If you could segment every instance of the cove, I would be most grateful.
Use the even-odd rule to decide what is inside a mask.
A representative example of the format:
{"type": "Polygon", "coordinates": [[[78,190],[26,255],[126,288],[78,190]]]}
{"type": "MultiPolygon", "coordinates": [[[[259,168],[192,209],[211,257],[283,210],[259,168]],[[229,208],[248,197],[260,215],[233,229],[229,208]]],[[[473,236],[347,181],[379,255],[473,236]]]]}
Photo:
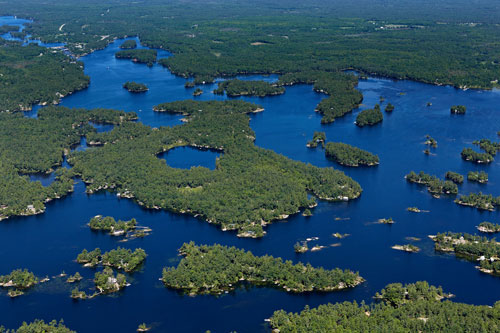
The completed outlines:
{"type": "MultiPolygon", "coordinates": [[[[427,235],[447,231],[475,233],[477,225],[484,220],[499,223],[499,212],[482,212],[453,204],[453,198],[434,199],[422,188],[407,183],[403,177],[411,170],[427,172],[442,177],[448,169],[465,174],[469,171],[483,170],[489,173],[489,185],[483,186],[465,181],[458,189],[461,194],[481,191],[500,196],[500,178],[499,159],[487,166],[464,162],[459,155],[463,147],[473,147],[472,140],[484,138],[499,141],[495,133],[500,130],[500,91],[459,90],[407,81],[396,81],[380,78],[360,80],[358,88],[364,95],[363,106],[329,125],[322,125],[314,108],[325,95],[314,92],[309,85],[288,86],[284,95],[261,98],[241,97],[264,106],[265,111],[251,116],[250,124],[256,135],[256,144],[294,159],[322,167],[334,167],[344,171],[364,187],[360,199],[347,203],[320,202],[309,219],[298,214],[266,227],[267,235],[261,239],[242,239],[194,217],[155,210],[145,210],[131,200],[118,198],[114,193],[104,192],[87,196],[83,182],[78,182],[71,196],[49,203],[44,214],[7,220],[0,222],[0,256],[2,275],[18,267],[27,267],[40,277],[57,275],[63,270],[69,274],[80,272],[84,278],[84,285],[90,285],[95,270],[82,267],[73,260],[81,250],[99,247],[105,251],[120,246],[133,249],[141,246],[149,255],[142,270],[130,275],[131,285],[118,294],[77,302],[68,297],[73,286],[54,279],[13,300],[0,290],[1,325],[17,328],[22,322],[39,318],[47,320],[63,318],[67,326],[79,332],[104,331],[133,331],[142,321],[151,324],[156,331],[195,332],[210,330],[217,332],[267,332],[267,327],[263,320],[270,317],[275,310],[300,311],[304,306],[355,300],[371,302],[371,297],[388,283],[397,282],[406,283],[424,280],[456,295],[455,301],[492,305],[498,300],[499,278],[476,271],[472,264],[449,255],[437,254],[427,235]],[[163,267],[178,264],[177,248],[191,240],[201,244],[219,243],[246,249],[257,255],[270,254],[287,260],[309,262],[315,266],[348,268],[359,272],[368,281],[353,289],[340,292],[294,295],[275,289],[243,285],[235,291],[220,297],[206,296],[188,297],[166,288],[158,281],[163,267]],[[323,150],[305,147],[315,131],[325,131],[328,141],[341,141],[380,155],[380,165],[375,168],[347,168],[325,158],[323,150]],[[90,218],[99,214],[125,220],[136,218],[139,224],[153,228],[151,236],[123,243],[103,233],[92,233],[86,225],[90,218]],[[358,112],[379,102],[380,96],[396,106],[392,114],[385,114],[383,123],[370,128],[358,128],[353,123],[358,112]],[[329,246],[323,250],[298,255],[293,252],[293,243],[314,236],[320,237],[316,244],[329,246]],[[416,243],[423,251],[412,255],[390,249],[392,245],[405,243],[408,236],[422,238],[416,243]],[[434,155],[423,155],[426,133],[439,141],[434,155]],[[449,107],[456,104],[467,105],[465,117],[451,117],[449,107]],[[389,217],[397,222],[392,226],[373,223],[378,219],[389,217]],[[405,211],[408,206],[416,206],[430,213],[415,214],[405,211]],[[352,234],[339,241],[330,236],[335,232],[352,234]],[[119,320],[110,320],[110,311],[122,314],[119,320]],[[330,247],[334,242],[342,245],[330,247]]],[[[62,106],[87,108],[104,107],[137,112],[141,122],[153,127],[178,125],[182,116],[152,112],[152,106],[164,102],[192,98],[192,90],[184,88],[185,79],[174,76],[166,69],[158,65],[151,67],[113,58],[123,40],[117,40],[105,49],[81,58],[91,79],[91,87],[62,99],[62,106]],[[142,95],[130,94],[121,87],[124,82],[133,80],[147,84],[150,90],[142,95]]],[[[200,86],[205,92],[196,100],[225,100],[225,96],[212,95],[215,84],[200,86]]],[[[192,165],[185,151],[179,150],[179,161],[192,165]]]]}
{"type": "Polygon", "coordinates": [[[176,147],[166,152],[159,154],[158,157],[165,160],[168,165],[174,168],[178,168],[189,169],[192,167],[204,167],[209,169],[214,170],[216,166],[216,159],[220,158],[220,153],[210,150],[202,149],[198,149],[191,147],[176,147]]]}

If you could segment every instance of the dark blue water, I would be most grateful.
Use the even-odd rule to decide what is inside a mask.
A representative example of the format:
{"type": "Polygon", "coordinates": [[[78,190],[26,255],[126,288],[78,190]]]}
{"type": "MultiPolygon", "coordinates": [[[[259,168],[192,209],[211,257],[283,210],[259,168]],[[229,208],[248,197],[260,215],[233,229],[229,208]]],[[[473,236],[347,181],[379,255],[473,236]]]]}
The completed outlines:
{"type": "MultiPolygon", "coordinates": [[[[297,215],[267,227],[267,235],[261,239],[238,239],[234,233],[220,231],[217,227],[192,217],[161,211],[143,209],[130,200],[117,198],[113,193],[85,194],[85,186],[80,181],[70,197],[48,203],[46,213],[38,216],[9,219],[0,223],[0,258],[2,274],[21,266],[28,268],[40,276],[79,272],[85,277],[84,285],[90,286],[94,271],[80,266],[73,261],[82,248],[108,250],[119,245],[132,248],[143,247],[149,255],[142,270],[131,275],[132,285],[119,294],[75,302],[68,297],[72,286],[56,280],[40,286],[21,297],[11,300],[0,291],[0,322],[9,327],[18,327],[23,320],[63,318],[68,326],[81,332],[104,331],[133,331],[142,321],[151,324],[157,331],[198,332],[209,329],[218,332],[236,331],[243,332],[266,331],[264,320],[279,308],[299,312],[303,307],[347,300],[370,301],[374,293],[389,283],[425,280],[457,295],[456,301],[491,305],[499,299],[499,278],[480,273],[473,264],[448,255],[436,254],[427,235],[445,231],[476,232],[475,226],[484,220],[499,223],[499,212],[482,212],[454,204],[452,198],[433,199],[424,188],[406,183],[403,176],[411,170],[427,172],[442,177],[448,169],[465,174],[471,170],[483,170],[489,173],[489,185],[480,185],[466,182],[459,187],[460,193],[481,191],[500,196],[500,170],[498,161],[484,167],[461,161],[460,152],[463,147],[472,147],[472,140],[487,138],[498,141],[496,132],[500,130],[500,91],[463,91],[448,87],[439,87],[412,82],[371,78],[360,82],[359,87],[365,97],[361,109],[371,107],[383,97],[397,108],[390,114],[386,114],[382,124],[369,128],[358,128],[353,123],[359,109],[330,125],[322,125],[314,108],[324,95],[316,93],[307,85],[288,87],[285,94],[266,98],[243,98],[263,106],[266,111],[251,116],[250,125],[256,133],[256,144],[292,158],[322,167],[329,166],[341,169],[360,183],[364,190],[360,199],[347,203],[319,203],[310,219],[297,215]],[[367,281],[359,287],[341,292],[294,295],[270,288],[243,288],[221,297],[206,296],[188,297],[164,288],[158,280],[163,266],[175,265],[179,259],[176,251],[183,243],[192,240],[199,243],[221,243],[247,249],[258,255],[269,254],[328,268],[341,267],[358,271],[367,281]],[[311,139],[314,131],[325,131],[328,140],[345,142],[378,154],[382,164],[371,168],[344,168],[325,158],[323,149],[306,149],[306,142],[311,139]],[[107,235],[91,232],[86,225],[89,219],[98,214],[113,216],[118,219],[136,218],[140,224],[153,228],[151,236],[124,243],[107,235]],[[293,243],[311,236],[319,236],[318,245],[337,243],[342,245],[300,255],[294,254],[293,243]],[[422,238],[415,244],[423,249],[419,254],[408,254],[390,249],[393,244],[405,244],[409,236],[422,238]],[[423,154],[426,133],[438,140],[438,147],[430,157],[423,154]],[[456,104],[463,104],[468,107],[466,116],[450,116],[449,107],[456,104]],[[372,222],[390,216],[397,222],[393,225],[380,225],[372,222]],[[410,205],[430,212],[418,214],[405,211],[410,205]],[[330,236],[335,232],[352,234],[339,241],[330,236]],[[117,321],[110,320],[110,313],[122,314],[117,321]]],[[[185,79],[176,77],[160,66],[149,67],[113,57],[122,41],[116,41],[107,48],[82,58],[91,81],[90,88],[64,98],[62,104],[71,107],[106,107],[138,112],[141,121],[153,127],[179,125],[181,116],[152,112],[152,106],[163,102],[192,98],[192,90],[184,88],[185,79]],[[146,83],[151,90],[143,94],[130,94],[120,86],[130,80],[146,83]]],[[[214,153],[193,153],[190,148],[172,150],[166,157],[167,163],[177,167],[189,167],[197,164],[214,166],[214,153]]],[[[226,99],[211,93],[217,84],[201,86],[205,92],[197,100],[226,99]]],[[[261,79],[275,80],[276,76],[261,79]]]]}
{"type": "Polygon", "coordinates": [[[166,152],[159,154],[158,157],[164,159],[168,165],[174,168],[178,168],[189,169],[192,167],[204,167],[209,169],[214,170],[216,166],[216,160],[222,155],[216,151],[203,149],[199,149],[192,147],[177,147],[166,152]]]}

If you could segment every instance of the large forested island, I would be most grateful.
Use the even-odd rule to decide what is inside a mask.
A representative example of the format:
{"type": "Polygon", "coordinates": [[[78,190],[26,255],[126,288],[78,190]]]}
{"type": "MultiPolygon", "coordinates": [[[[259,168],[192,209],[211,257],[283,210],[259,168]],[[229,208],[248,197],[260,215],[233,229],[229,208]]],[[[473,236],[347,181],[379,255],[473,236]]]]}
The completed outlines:
{"type": "Polygon", "coordinates": [[[471,305],[449,301],[440,301],[448,296],[441,289],[429,285],[425,282],[418,282],[410,285],[390,284],[374,297],[380,302],[369,306],[364,303],[350,302],[322,305],[316,308],[307,307],[300,313],[288,313],[282,310],[274,313],[270,320],[270,324],[272,328],[282,333],[303,332],[369,332],[373,331],[390,332],[477,332],[482,331],[489,332],[498,331],[500,327],[497,315],[500,303],[496,303],[494,307],[471,305]]]}
{"type": "Polygon", "coordinates": [[[102,144],[109,142],[99,149],[70,154],[69,161],[73,166],[72,171],[81,177],[88,184],[87,191],[91,193],[100,189],[111,189],[134,199],[143,206],[156,209],[163,208],[176,212],[197,215],[212,223],[220,225],[223,230],[237,230],[240,237],[263,237],[263,226],[273,221],[298,212],[300,208],[315,206],[315,199],[307,196],[312,192],[317,198],[332,201],[345,201],[356,198],[361,194],[361,186],[341,172],[330,168],[319,168],[294,161],[270,151],[256,147],[253,143],[255,135],[249,126],[248,113],[260,110],[260,106],[243,101],[201,102],[187,100],[157,105],[154,109],[159,112],[182,113],[189,121],[183,125],[152,130],[141,126],[133,129],[137,136],[130,136],[130,132],[120,129],[130,125],[125,123],[96,139],[102,144]],[[224,151],[224,155],[218,160],[215,171],[200,167],[189,170],[175,169],[166,165],[155,155],[175,147],[187,145],[224,151]],[[107,137],[113,138],[113,142],[106,141],[107,137]]]}
{"type": "Polygon", "coordinates": [[[222,94],[226,91],[227,96],[233,97],[246,95],[251,96],[257,96],[261,97],[282,94],[286,91],[283,87],[279,87],[263,81],[251,81],[235,79],[224,81],[218,84],[218,88],[214,90],[214,94],[222,94]]]}
{"type": "Polygon", "coordinates": [[[338,142],[328,142],[325,148],[325,152],[326,156],[331,158],[338,162],[339,164],[343,165],[356,167],[360,165],[370,166],[379,165],[379,160],[378,156],[373,154],[369,152],[347,144],[338,142]]]}
{"type": "Polygon", "coordinates": [[[274,258],[270,256],[258,257],[249,252],[232,247],[217,245],[210,246],[204,245],[198,246],[192,242],[183,244],[179,251],[183,258],[176,268],[172,267],[163,269],[162,281],[168,287],[185,291],[191,294],[203,294],[208,293],[217,294],[234,289],[239,282],[244,281],[259,285],[274,286],[284,289],[289,292],[324,291],[330,291],[353,287],[364,281],[357,273],[342,269],[327,270],[300,263],[294,265],[291,261],[284,261],[280,258],[274,258]]]}

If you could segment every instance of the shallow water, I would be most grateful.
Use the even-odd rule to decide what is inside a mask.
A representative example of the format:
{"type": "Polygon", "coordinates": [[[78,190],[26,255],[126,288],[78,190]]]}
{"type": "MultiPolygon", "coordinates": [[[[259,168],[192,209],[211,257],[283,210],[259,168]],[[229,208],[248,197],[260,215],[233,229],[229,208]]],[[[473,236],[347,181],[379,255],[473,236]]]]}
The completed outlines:
{"type": "MultiPolygon", "coordinates": [[[[209,329],[218,332],[235,331],[242,332],[267,331],[264,320],[279,308],[297,312],[305,306],[348,300],[371,301],[371,297],[388,283],[426,280],[456,295],[455,301],[491,305],[500,298],[497,292],[500,279],[475,271],[474,264],[435,252],[427,235],[447,231],[476,232],[475,226],[484,220],[499,223],[499,212],[482,212],[454,204],[452,198],[433,199],[424,188],[407,183],[403,177],[410,171],[423,171],[442,177],[448,169],[465,174],[471,170],[486,170],[489,174],[489,184],[483,185],[466,182],[458,187],[461,194],[480,191],[500,196],[500,159],[485,167],[462,161],[460,153],[463,147],[472,147],[472,140],[487,138],[498,141],[497,133],[500,129],[500,91],[466,91],[406,81],[371,78],[358,83],[365,99],[360,109],[372,107],[382,96],[396,107],[392,114],[385,114],[383,123],[370,128],[358,128],[353,123],[358,110],[328,125],[322,125],[314,108],[325,95],[314,92],[309,85],[288,86],[284,95],[261,98],[242,98],[262,105],[266,111],[251,116],[250,124],[256,135],[256,144],[292,158],[322,167],[330,166],[343,170],[362,185],[363,193],[360,199],[347,203],[320,202],[309,219],[297,214],[267,227],[267,235],[261,239],[238,239],[234,233],[220,231],[217,227],[192,217],[142,208],[130,200],[117,198],[113,193],[85,194],[84,184],[79,182],[69,197],[49,203],[46,213],[37,216],[9,219],[0,223],[0,250],[1,274],[19,267],[27,267],[39,276],[81,272],[89,286],[95,270],[82,267],[73,260],[83,248],[108,250],[119,245],[131,248],[142,247],[149,255],[142,270],[131,275],[132,285],[119,294],[75,302],[68,297],[72,286],[53,280],[12,301],[0,290],[0,322],[8,327],[18,327],[23,320],[63,318],[68,326],[80,332],[101,331],[133,331],[142,321],[152,325],[157,331],[198,332],[209,329]],[[250,250],[257,255],[269,254],[291,260],[309,262],[316,266],[348,268],[359,272],[368,281],[353,289],[341,292],[292,295],[276,289],[245,286],[221,297],[206,296],[188,297],[164,288],[158,280],[163,266],[176,265],[179,259],[176,250],[184,243],[192,240],[198,243],[233,245],[250,250]],[[305,147],[315,131],[325,131],[329,141],[342,141],[378,154],[382,164],[369,168],[344,168],[325,158],[323,150],[305,147]],[[86,225],[89,219],[98,214],[113,216],[118,219],[136,218],[140,224],[154,229],[150,236],[124,243],[105,234],[91,232],[86,225]],[[342,244],[315,252],[298,255],[293,252],[293,243],[312,236],[319,236],[318,245],[342,244]],[[422,238],[417,244],[422,250],[418,255],[391,250],[393,244],[405,244],[408,236],[422,238]],[[438,140],[438,147],[431,156],[423,154],[426,133],[438,140]],[[449,107],[456,104],[463,104],[468,107],[466,116],[450,116],[449,107]],[[376,219],[391,217],[397,222],[393,225],[375,224],[376,219]],[[430,212],[418,214],[405,211],[410,205],[430,212]],[[330,236],[335,232],[352,234],[339,241],[330,236]],[[121,313],[120,320],[110,320],[110,313],[121,313]]],[[[142,122],[153,127],[178,125],[182,116],[153,112],[152,107],[158,103],[192,98],[192,89],[184,89],[185,79],[177,77],[158,65],[151,67],[113,58],[120,44],[120,39],[105,49],[81,58],[91,79],[91,87],[62,99],[62,105],[70,107],[105,107],[137,112],[142,122]],[[132,80],[148,84],[149,92],[133,95],[121,87],[123,83],[132,80]]],[[[167,163],[179,162],[174,167],[215,166],[215,153],[192,153],[193,148],[178,148],[166,154],[167,163]]],[[[222,100],[227,97],[211,94],[216,84],[202,86],[204,93],[197,100],[222,100]]],[[[276,76],[264,77],[253,76],[254,79],[276,80],[276,76]]],[[[166,51],[160,51],[161,56],[170,56],[166,51]]],[[[36,117],[36,110],[29,114],[36,117]]]]}

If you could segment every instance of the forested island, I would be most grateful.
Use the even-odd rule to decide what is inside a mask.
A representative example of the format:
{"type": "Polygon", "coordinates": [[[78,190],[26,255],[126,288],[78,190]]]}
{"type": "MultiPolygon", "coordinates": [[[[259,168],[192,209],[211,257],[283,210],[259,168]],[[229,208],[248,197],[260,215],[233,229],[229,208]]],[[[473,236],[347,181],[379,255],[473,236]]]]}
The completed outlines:
{"type": "Polygon", "coordinates": [[[487,173],[483,171],[477,172],[470,171],[467,177],[468,181],[482,183],[480,184],[484,184],[488,182],[488,175],[487,173]]]}
{"type": "Polygon", "coordinates": [[[116,52],[115,57],[118,59],[130,59],[134,62],[139,63],[143,63],[150,67],[156,62],[157,56],[157,51],[150,49],[133,49],[129,50],[124,50],[116,52]]]}
{"type": "Polygon", "coordinates": [[[395,106],[390,103],[388,103],[385,108],[385,110],[384,108],[385,112],[389,112],[389,113],[393,111],[394,111],[395,107],[395,106]]]}
{"type": "Polygon", "coordinates": [[[26,269],[18,269],[13,271],[9,274],[0,276],[0,288],[9,288],[8,295],[11,297],[16,297],[24,294],[24,290],[31,288],[39,282],[38,278],[31,272],[26,269]]]}
{"type": "Polygon", "coordinates": [[[104,135],[100,143],[104,145],[98,149],[72,153],[67,160],[73,165],[72,171],[87,183],[87,191],[91,193],[101,189],[112,189],[121,195],[132,198],[145,207],[156,209],[164,208],[179,213],[189,213],[221,226],[222,230],[237,230],[239,237],[260,237],[264,235],[263,227],[269,223],[299,212],[301,208],[309,208],[316,204],[315,198],[308,197],[311,192],[316,198],[333,201],[345,201],[357,198],[361,193],[361,186],[341,172],[330,168],[319,168],[292,160],[254,145],[255,134],[249,126],[249,113],[261,110],[261,106],[238,100],[220,102],[215,100],[207,102],[188,100],[157,105],[154,109],[159,112],[182,113],[188,121],[182,125],[154,130],[142,125],[132,129],[137,135],[130,136],[131,131],[121,131],[119,125],[106,135],[115,141],[105,145],[104,135]],[[224,154],[217,162],[215,171],[200,167],[187,170],[171,168],[154,155],[176,147],[188,145],[201,148],[223,150],[224,154]]]}
{"type": "Polygon", "coordinates": [[[487,195],[480,192],[478,193],[471,193],[468,195],[463,195],[456,199],[455,202],[460,205],[474,207],[481,210],[485,210],[494,211],[497,206],[500,206],[500,196],[495,198],[491,194],[487,195]]]}
{"type": "Polygon", "coordinates": [[[109,266],[127,272],[136,271],[145,260],[147,255],[143,249],[138,248],[133,251],[132,250],[119,247],[102,254],[100,249],[98,248],[90,252],[85,249],[78,255],[76,261],[81,264],[87,267],[94,267],[100,264],[104,266],[109,266]]]}
{"type": "Polygon", "coordinates": [[[89,110],[50,106],[39,110],[37,119],[27,118],[19,114],[0,113],[0,173],[2,180],[2,188],[0,192],[0,220],[15,216],[23,216],[43,213],[45,209],[45,203],[62,197],[73,191],[73,171],[60,168],[56,172],[56,180],[44,188],[40,182],[33,182],[22,174],[35,173],[49,173],[62,164],[64,155],[80,142],[81,136],[90,133],[96,133],[95,128],[88,122],[107,124],[118,124],[136,119],[137,114],[107,109],[97,109],[89,110]]]}
{"type": "Polygon", "coordinates": [[[430,287],[427,282],[417,282],[414,284],[402,285],[398,283],[387,285],[381,292],[376,294],[375,298],[379,302],[369,305],[364,303],[349,302],[321,305],[316,308],[307,307],[300,313],[288,313],[283,310],[276,311],[270,319],[271,328],[282,333],[309,332],[419,332],[428,333],[453,331],[458,332],[495,331],[499,329],[497,314],[499,305],[498,301],[494,306],[480,306],[441,300],[452,296],[443,292],[442,288],[430,287]]]}
{"type": "Polygon", "coordinates": [[[500,275],[500,244],[494,239],[488,239],[490,238],[464,233],[456,233],[449,232],[445,233],[439,233],[434,236],[429,236],[435,243],[435,247],[436,251],[447,252],[454,252],[457,257],[464,258],[472,262],[479,262],[479,266],[475,267],[481,271],[489,274],[500,275]]]}
{"type": "Polygon", "coordinates": [[[464,180],[464,176],[458,173],[450,171],[448,171],[445,175],[445,179],[449,180],[457,184],[462,184],[464,180]]]}
{"type": "Polygon", "coordinates": [[[137,46],[137,44],[135,40],[125,40],[120,46],[121,49],[135,49],[137,46]]]}
{"type": "Polygon", "coordinates": [[[461,155],[464,160],[473,162],[478,164],[485,163],[485,164],[490,163],[494,160],[493,156],[487,153],[481,153],[477,152],[470,148],[464,148],[462,152],[461,151],[461,155]]]}
{"type": "Polygon", "coordinates": [[[368,109],[364,110],[359,113],[358,114],[356,118],[356,125],[360,127],[368,126],[372,126],[378,123],[383,121],[383,115],[378,104],[377,103],[373,109],[368,109]]]}
{"type": "Polygon", "coordinates": [[[327,142],[325,150],[325,154],[328,158],[332,158],[337,162],[342,165],[356,167],[361,165],[370,166],[379,165],[379,160],[378,156],[373,154],[369,152],[353,146],[344,143],[336,142],[327,142]]]}
{"type": "Polygon", "coordinates": [[[234,289],[239,282],[244,281],[259,285],[279,287],[289,292],[324,291],[331,291],[354,287],[364,281],[358,274],[347,270],[343,271],[341,269],[327,270],[300,263],[294,265],[291,261],[284,261],[280,258],[269,256],[258,257],[249,252],[232,247],[223,246],[216,244],[211,246],[203,245],[198,246],[192,242],[183,244],[179,251],[183,258],[176,268],[172,267],[164,268],[162,278],[163,283],[168,287],[181,290],[191,294],[219,294],[225,291],[234,289]]]}
{"type": "Polygon", "coordinates": [[[490,140],[486,139],[483,139],[479,140],[473,141],[473,144],[478,146],[488,154],[495,156],[500,149],[500,142],[493,142],[490,140]]]}
{"type": "Polygon", "coordinates": [[[418,174],[412,171],[404,177],[409,182],[427,186],[428,191],[435,196],[439,196],[441,194],[446,194],[453,195],[458,194],[458,189],[457,185],[453,182],[448,180],[444,181],[441,180],[435,176],[427,174],[422,171],[418,174]]]}
{"type": "Polygon", "coordinates": [[[62,320],[58,322],[56,320],[46,323],[42,320],[36,319],[31,323],[23,322],[21,326],[16,330],[12,330],[6,329],[2,326],[0,326],[0,333],[35,333],[33,332],[40,333],[46,333],[44,332],[51,333],[77,333],[64,325],[64,321],[62,320]]]}
{"type": "Polygon", "coordinates": [[[312,148],[316,148],[320,143],[324,149],[326,140],[326,136],[325,132],[321,132],[315,131],[313,134],[313,139],[306,144],[307,147],[312,148]]]}
{"type": "Polygon", "coordinates": [[[120,220],[116,221],[113,217],[104,217],[101,215],[97,215],[91,219],[89,223],[89,227],[93,230],[97,230],[108,231],[112,235],[117,236],[126,234],[129,230],[135,230],[137,226],[137,222],[135,218],[131,219],[132,220],[124,221],[120,220]]]}
{"type": "Polygon", "coordinates": [[[437,141],[429,135],[426,135],[426,141],[423,143],[430,146],[433,148],[437,148],[437,141]]]}
{"type": "Polygon", "coordinates": [[[241,80],[237,79],[232,79],[230,80],[223,81],[218,84],[218,88],[213,91],[214,94],[222,95],[226,91],[227,96],[231,97],[240,96],[255,96],[262,97],[282,94],[285,92],[285,88],[262,81],[241,80]]]}
{"type": "Polygon", "coordinates": [[[148,91],[150,89],[144,84],[131,81],[127,81],[127,82],[123,84],[123,88],[127,89],[129,92],[136,93],[140,93],[148,91]]]}
{"type": "Polygon", "coordinates": [[[500,231],[500,225],[498,224],[494,224],[490,222],[488,222],[484,221],[486,222],[481,222],[477,227],[478,231],[485,233],[499,233],[500,231]]]}
{"type": "Polygon", "coordinates": [[[462,115],[466,113],[466,107],[463,105],[455,105],[450,108],[450,112],[453,114],[462,114],[462,115]]]}

